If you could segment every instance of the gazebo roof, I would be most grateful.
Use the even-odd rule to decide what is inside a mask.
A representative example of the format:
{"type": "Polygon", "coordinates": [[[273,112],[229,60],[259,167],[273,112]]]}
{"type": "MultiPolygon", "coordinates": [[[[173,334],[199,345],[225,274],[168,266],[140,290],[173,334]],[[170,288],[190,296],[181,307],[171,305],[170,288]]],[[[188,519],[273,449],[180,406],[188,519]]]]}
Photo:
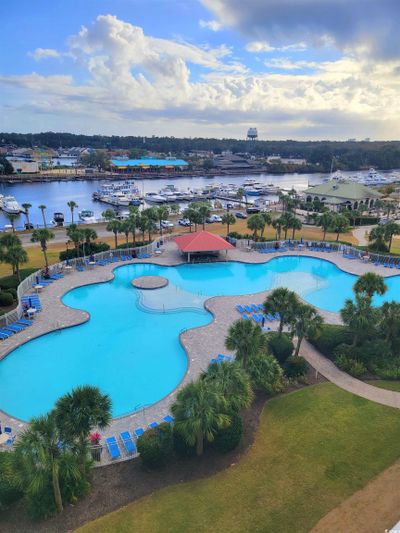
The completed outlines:
{"type": "Polygon", "coordinates": [[[198,231],[200,232],[189,233],[173,238],[181,251],[186,253],[197,252],[204,252],[226,250],[233,249],[234,246],[221,237],[206,231],[198,231]]]}

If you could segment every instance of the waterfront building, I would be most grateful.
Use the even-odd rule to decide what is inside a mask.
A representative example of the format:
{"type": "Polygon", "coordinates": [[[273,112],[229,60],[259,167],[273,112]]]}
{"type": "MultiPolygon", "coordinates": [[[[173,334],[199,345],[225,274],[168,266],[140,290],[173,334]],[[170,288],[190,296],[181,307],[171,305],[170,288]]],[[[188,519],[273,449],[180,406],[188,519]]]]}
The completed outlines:
{"type": "Polygon", "coordinates": [[[111,166],[113,171],[124,173],[124,174],[132,172],[153,172],[158,170],[161,171],[180,171],[186,169],[189,163],[181,159],[172,159],[140,158],[142,159],[130,159],[126,160],[114,159],[110,160],[111,166]]]}
{"type": "Polygon", "coordinates": [[[15,173],[20,174],[31,174],[39,172],[39,165],[38,161],[27,160],[19,159],[14,159],[10,158],[9,161],[13,167],[15,173]]]}
{"type": "Polygon", "coordinates": [[[337,212],[345,207],[351,210],[357,209],[362,205],[372,208],[377,200],[382,196],[379,192],[373,189],[356,182],[339,182],[333,180],[307,189],[303,193],[303,197],[307,203],[318,200],[331,210],[337,212]]]}

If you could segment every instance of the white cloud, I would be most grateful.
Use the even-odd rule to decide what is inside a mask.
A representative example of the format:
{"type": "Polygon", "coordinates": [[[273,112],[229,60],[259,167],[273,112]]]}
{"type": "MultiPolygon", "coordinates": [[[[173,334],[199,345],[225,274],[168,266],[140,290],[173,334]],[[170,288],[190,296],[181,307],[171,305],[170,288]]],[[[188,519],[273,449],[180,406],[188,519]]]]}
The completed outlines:
{"type": "Polygon", "coordinates": [[[80,73],[86,71],[86,81],[79,81],[72,76],[47,76],[36,73],[12,76],[0,75],[0,114],[5,129],[24,129],[28,123],[35,128],[123,134],[216,135],[222,136],[239,135],[251,123],[267,129],[267,137],[300,138],[366,136],[388,138],[400,137],[400,110],[398,104],[400,59],[382,62],[351,57],[319,63],[274,58],[269,63],[283,72],[252,73],[232,60],[230,49],[225,46],[212,48],[148,36],[138,27],[111,16],[101,16],[91,25],[69,39],[67,54],[80,64],[80,73]],[[192,64],[202,74],[191,75],[192,64]]]}
{"type": "Polygon", "coordinates": [[[222,28],[222,24],[216,20],[210,20],[206,21],[202,19],[199,20],[199,25],[201,28],[208,29],[214,32],[219,32],[222,28]]]}
{"type": "Polygon", "coordinates": [[[252,41],[248,43],[247,43],[246,47],[245,47],[248,52],[256,53],[263,52],[270,52],[276,49],[267,42],[265,41],[252,41]]]}
{"type": "Polygon", "coordinates": [[[28,54],[36,60],[37,61],[39,61],[43,59],[52,58],[58,58],[62,55],[57,50],[49,48],[37,48],[32,52],[28,54]]]}

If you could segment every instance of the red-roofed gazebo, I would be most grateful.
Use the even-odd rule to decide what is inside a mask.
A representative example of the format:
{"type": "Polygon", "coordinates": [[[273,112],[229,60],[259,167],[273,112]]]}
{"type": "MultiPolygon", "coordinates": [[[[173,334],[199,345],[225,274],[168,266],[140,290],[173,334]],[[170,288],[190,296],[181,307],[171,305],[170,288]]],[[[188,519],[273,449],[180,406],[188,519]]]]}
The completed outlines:
{"type": "Polygon", "coordinates": [[[174,240],[182,253],[187,254],[189,262],[191,256],[204,254],[211,255],[216,255],[221,251],[227,251],[234,248],[234,246],[221,237],[206,231],[197,231],[199,232],[189,233],[175,237],[174,240]]]}

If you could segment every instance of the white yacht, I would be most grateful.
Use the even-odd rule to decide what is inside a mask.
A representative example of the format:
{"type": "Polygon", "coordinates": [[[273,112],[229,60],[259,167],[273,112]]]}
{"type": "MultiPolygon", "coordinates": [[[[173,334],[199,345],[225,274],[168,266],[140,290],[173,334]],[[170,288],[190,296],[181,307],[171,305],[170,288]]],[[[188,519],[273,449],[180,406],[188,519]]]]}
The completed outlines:
{"type": "Polygon", "coordinates": [[[94,212],[90,210],[84,209],[78,213],[79,218],[82,222],[87,224],[92,223],[96,223],[97,221],[94,212]]]}
{"type": "Polygon", "coordinates": [[[3,211],[10,214],[18,214],[22,212],[23,210],[19,204],[13,196],[6,196],[3,198],[2,207],[3,211]]]}

